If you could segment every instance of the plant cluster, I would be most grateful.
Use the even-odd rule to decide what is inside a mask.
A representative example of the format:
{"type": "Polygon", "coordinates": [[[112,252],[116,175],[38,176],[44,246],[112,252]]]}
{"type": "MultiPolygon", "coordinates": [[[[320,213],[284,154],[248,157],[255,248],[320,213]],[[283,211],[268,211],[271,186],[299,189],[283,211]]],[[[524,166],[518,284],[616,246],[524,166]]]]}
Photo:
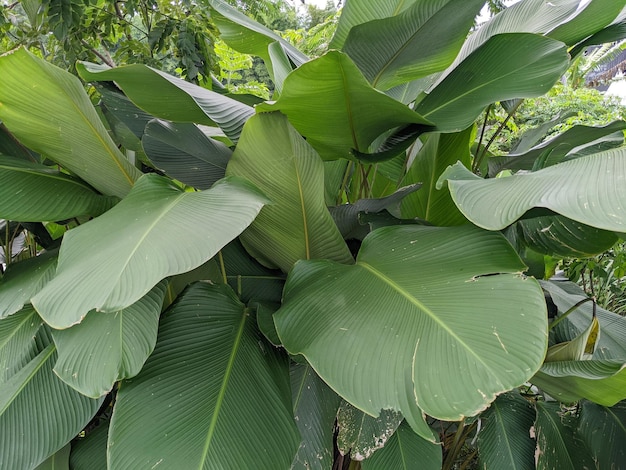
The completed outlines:
{"type": "Polygon", "coordinates": [[[539,130],[502,156],[490,155],[475,121],[497,102],[514,109],[522,100],[546,95],[586,46],[623,38],[626,0],[522,0],[474,29],[485,0],[352,0],[345,3],[326,52],[313,59],[273,31],[221,0],[206,0],[221,40],[234,50],[262,58],[274,84],[271,100],[199,86],[142,63],[115,67],[80,60],[74,68],[101,98],[96,108],[78,78],[20,47],[0,57],[0,219],[6,266],[0,284],[0,467],[13,469],[256,468],[450,469],[467,467],[565,469],[626,467],[626,319],[601,307],[574,283],[545,280],[550,258],[588,258],[613,248],[626,230],[626,155],[623,119],[600,126],[578,124],[545,140],[539,130]],[[12,257],[19,233],[30,248],[25,260],[12,257]]]}

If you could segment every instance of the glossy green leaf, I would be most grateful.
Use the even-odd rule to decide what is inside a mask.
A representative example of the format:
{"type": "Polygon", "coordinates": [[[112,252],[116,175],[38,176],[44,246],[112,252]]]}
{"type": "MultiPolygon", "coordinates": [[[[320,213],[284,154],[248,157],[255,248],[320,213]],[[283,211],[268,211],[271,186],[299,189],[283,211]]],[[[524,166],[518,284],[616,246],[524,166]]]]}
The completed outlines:
{"type": "Polygon", "coordinates": [[[427,2],[418,1],[398,15],[354,26],[350,31],[342,49],[355,63],[367,79],[375,88],[383,90],[444,70],[454,59],[474,22],[476,16],[484,4],[483,0],[439,0],[427,2]]]}
{"type": "Polygon", "coordinates": [[[396,430],[403,418],[401,414],[391,410],[382,410],[379,416],[375,418],[352,406],[343,400],[337,414],[337,424],[338,428],[337,441],[337,447],[343,455],[349,455],[352,460],[361,461],[368,458],[385,445],[387,441],[396,430]]]}
{"type": "Polygon", "coordinates": [[[74,173],[104,194],[122,197],[128,193],[134,182],[141,174],[122,154],[108,135],[79,80],[70,74],[31,54],[24,49],[19,49],[0,57],[0,74],[3,78],[3,85],[0,89],[0,118],[10,131],[26,146],[52,160],[74,173]]]}
{"type": "Polygon", "coordinates": [[[473,129],[469,128],[461,132],[450,134],[433,133],[428,135],[425,143],[416,155],[402,182],[404,184],[422,182],[422,189],[403,200],[401,213],[403,218],[413,218],[417,217],[439,226],[461,225],[467,221],[454,204],[449,192],[445,190],[437,190],[436,185],[437,180],[448,166],[458,161],[462,162],[466,167],[470,167],[470,141],[473,129]]]}
{"type": "Polygon", "coordinates": [[[137,375],[156,344],[158,324],[166,288],[166,281],[161,281],[146,296],[127,308],[113,313],[90,312],[81,323],[65,330],[53,330],[52,335],[58,351],[58,357],[54,370],[58,377],[80,393],[89,397],[97,398],[109,392],[117,381],[137,375]]]}
{"type": "Polygon", "coordinates": [[[104,312],[115,312],[130,306],[142,297],[163,278],[192,270],[212,258],[220,249],[243,231],[254,219],[267,200],[248,183],[236,178],[226,179],[203,192],[183,192],[167,179],[154,175],[145,175],[137,183],[130,194],[114,208],[101,216],[66,233],[60,252],[56,276],[32,299],[32,303],[48,324],[57,329],[66,328],[81,321],[92,308],[104,312]]]}
{"type": "Polygon", "coordinates": [[[535,251],[545,254],[565,258],[569,257],[582,258],[594,256],[608,250],[619,240],[615,232],[603,230],[580,223],[559,215],[532,218],[518,221],[518,226],[525,243],[535,251]]]}
{"type": "Polygon", "coordinates": [[[348,56],[338,51],[330,51],[324,55],[303,65],[290,74],[285,80],[282,94],[276,102],[257,106],[257,111],[280,111],[288,117],[290,122],[320,154],[323,159],[330,160],[341,158],[351,158],[351,149],[366,153],[371,143],[384,132],[398,127],[416,123],[426,130],[431,128],[429,121],[392,98],[379,92],[371,86],[348,56]]]}
{"type": "Polygon", "coordinates": [[[485,180],[477,177],[464,167],[458,163],[446,170],[437,183],[439,188],[447,180],[451,195],[458,208],[473,223],[488,230],[500,230],[513,223],[531,209],[537,207],[549,209],[570,219],[601,229],[619,232],[626,232],[626,212],[620,201],[626,200],[626,187],[623,183],[623,176],[626,172],[626,149],[615,149],[565,162],[532,173],[518,174],[504,178],[489,179],[485,180]]]}
{"type": "Polygon", "coordinates": [[[603,407],[585,400],[582,404],[578,426],[578,434],[585,440],[594,460],[597,464],[597,468],[621,468],[626,467],[626,449],[623,445],[626,440],[626,402],[621,402],[610,408],[603,407]]]}
{"type": "Polygon", "coordinates": [[[537,373],[529,380],[554,398],[567,403],[571,403],[584,398],[604,406],[612,406],[626,398],[626,360],[587,360],[585,361],[565,361],[545,363],[537,373]]]}
{"type": "Polygon", "coordinates": [[[302,439],[297,453],[291,465],[291,469],[300,469],[305,470],[314,469],[318,470],[331,468],[334,461],[333,438],[336,415],[341,400],[339,396],[322,381],[308,364],[292,364],[290,368],[291,385],[294,417],[302,439]]]}
{"type": "Polygon", "coordinates": [[[626,5],[626,0],[591,0],[585,5],[577,10],[576,14],[571,19],[548,32],[547,36],[565,43],[570,47],[585,39],[612,23],[626,5]]]}
{"type": "Polygon", "coordinates": [[[375,452],[372,456],[361,463],[363,470],[387,470],[391,469],[404,470],[409,470],[419,467],[420,470],[437,470],[442,468],[442,448],[440,444],[430,442],[416,435],[407,423],[403,422],[386,442],[383,448],[375,452]]]}
{"type": "Polygon", "coordinates": [[[81,62],[76,65],[80,77],[88,81],[114,81],[138,107],[159,118],[177,122],[193,122],[199,124],[218,125],[232,141],[236,142],[246,121],[255,112],[252,108],[235,100],[168,74],[140,64],[136,64],[113,68],[81,62]]]}
{"type": "Polygon", "coordinates": [[[495,400],[487,411],[480,416],[482,425],[478,434],[478,449],[481,468],[485,470],[498,470],[502,469],[519,470],[535,470],[534,461],[535,442],[528,433],[535,422],[535,411],[531,404],[516,392],[511,392],[500,396],[495,400]]]}
{"type": "Polygon", "coordinates": [[[72,470],[107,470],[107,444],[109,425],[109,421],[100,422],[98,426],[88,432],[85,437],[82,437],[72,443],[72,449],[70,457],[70,465],[72,470]]]}
{"type": "Polygon", "coordinates": [[[71,448],[70,444],[67,445],[52,455],[47,459],[35,468],[35,470],[70,470],[69,463],[70,452],[71,448]]]}
{"type": "MultiPolygon", "coordinates": [[[[598,306],[596,312],[602,333],[599,338],[596,350],[594,354],[594,359],[626,359],[626,318],[606,310],[598,306]]],[[[588,297],[580,287],[570,282],[556,282],[541,281],[542,288],[547,291],[561,314],[566,312],[580,301],[588,297]]],[[[570,340],[581,334],[591,322],[593,314],[593,306],[591,302],[586,302],[572,312],[555,328],[558,341],[565,341],[570,340]]]]}
{"type": "Polygon", "coordinates": [[[4,275],[0,280],[0,319],[18,312],[23,306],[29,302],[30,298],[39,292],[54,275],[57,261],[57,251],[45,252],[38,256],[21,262],[11,264],[4,275]]]}
{"type": "Polygon", "coordinates": [[[10,157],[0,157],[0,218],[17,221],[53,221],[82,216],[98,216],[113,206],[117,199],[100,195],[80,180],[71,177],[49,167],[10,157]]]}
{"type": "Polygon", "coordinates": [[[146,126],[144,135],[142,139],[143,148],[147,156],[157,168],[161,169],[169,176],[198,189],[207,189],[224,176],[227,163],[233,152],[224,144],[207,136],[198,126],[188,123],[175,123],[159,120],[153,120],[146,126]]]}
{"type": "Polygon", "coordinates": [[[34,338],[43,323],[33,308],[29,306],[8,318],[0,320],[0,385],[8,379],[28,363],[35,356],[35,347],[34,338]]]}
{"type": "Polygon", "coordinates": [[[33,468],[63,447],[85,426],[97,411],[102,401],[90,399],[80,394],[64,383],[53,373],[52,368],[56,358],[55,346],[50,344],[20,370],[0,386],[0,433],[3,437],[0,441],[0,467],[11,469],[33,468]]]}
{"type": "Polygon", "coordinates": [[[415,111],[436,125],[437,129],[443,132],[453,132],[462,130],[470,126],[485,107],[493,102],[516,98],[523,98],[539,96],[547,92],[566,70],[569,64],[569,56],[563,43],[537,35],[524,33],[499,34],[488,40],[469,55],[437,84],[424,99],[416,105],[415,111]],[[515,54],[511,54],[511,50],[515,50],[515,54]]]}
{"type": "Polygon", "coordinates": [[[268,51],[273,71],[273,78],[272,78],[275,87],[273,96],[276,97],[281,93],[284,81],[289,74],[293,69],[288,56],[285,51],[284,47],[280,42],[276,41],[268,45],[268,51]]]}
{"type": "Polygon", "coordinates": [[[622,11],[622,14],[617,17],[613,24],[612,24],[592,35],[585,40],[579,43],[573,48],[570,51],[570,55],[575,58],[582,52],[586,50],[589,46],[598,45],[619,41],[626,38],[626,17],[622,11]]]}
{"type": "Polygon", "coordinates": [[[324,260],[298,262],[290,274],[283,294],[284,304],[274,317],[278,332],[287,350],[293,354],[303,354],[323,379],[353,405],[373,416],[383,409],[400,410],[416,432],[415,424],[423,419],[417,406],[433,417],[450,420],[473,415],[486,408],[496,395],[523,383],[538,369],[543,359],[547,342],[546,308],[543,294],[535,281],[520,275],[524,267],[512,248],[501,235],[482,231],[469,226],[446,228],[411,226],[393,226],[374,231],[363,242],[355,266],[346,266],[324,260]]]}
{"type": "Polygon", "coordinates": [[[268,46],[277,41],[284,49],[289,58],[298,66],[308,61],[308,57],[280,36],[252,19],[222,0],[207,0],[213,9],[211,17],[220,31],[220,38],[232,48],[240,52],[259,56],[265,61],[267,66],[271,70],[271,63],[269,59],[268,46]]]}
{"type": "Polygon", "coordinates": [[[324,173],[322,161],[314,150],[289,123],[286,118],[278,113],[264,113],[250,118],[241,139],[228,165],[227,174],[243,177],[250,181],[266,194],[272,203],[264,208],[252,224],[241,236],[241,240],[251,254],[263,264],[272,267],[279,267],[287,273],[298,259],[326,258],[345,263],[352,263],[352,257],[325,205],[324,196],[324,173]]]}
{"type": "Polygon", "coordinates": [[[543,469],[576,470],[597,468],[594,463],[588,450],[584,443],[576,432],[575,419],[560,409],[560,405],[555,402],[543,402],[539,401],[536,403],[537,415],[534,431],[537,441],[537,446],[535,452],[536,468],[543,469]]]}
{"type": "Polygon", "coordinates": [[[353,1],[347,1],[343,7],[336,30],[329,45],[329,49],[336,49],[340,50],[343,46],[350,32],[355,26],[366,23],[370,21],[395,16],[407,9],[419,0],[371,0],[367,2],[353,1]]]}
{"type": "Polygon", "coordinates": [[[622,130],[626,129],[626,121],[615,121],[604,126],[586,126],[580,125],[574,126],[566,131],[524,152],[518,153],[511,153],[504,157],[495,157],[489,159],[489,175],[494,176],[503,169],[518,170],[522,169],[531,170],[539,157],[549,151],[549,161],[552,165],[558,163],[570,153],[579,147],[622,130]]]}
{"type": "Polygon", "coordinates": [[[165,468],[250,468],[271,470],[288,467],[298,447],[299,437],[291,412],[287,359],[262,340],[256,328],[254,319],[228,286],[197,283],[190,287],[176,302],[161,321],[157,346],[139,376],[123,383],[118,393],[109,434],[108,451],[110,468],[151,468],[159,465],[165,468]]]}

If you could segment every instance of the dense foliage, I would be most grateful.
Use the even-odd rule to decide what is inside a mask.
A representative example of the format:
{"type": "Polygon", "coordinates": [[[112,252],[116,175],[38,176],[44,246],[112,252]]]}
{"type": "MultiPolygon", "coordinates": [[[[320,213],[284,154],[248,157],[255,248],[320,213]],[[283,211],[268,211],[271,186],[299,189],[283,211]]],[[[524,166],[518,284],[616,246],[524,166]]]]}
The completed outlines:
{"type": "MultiPolygon", "coordinates": [[[[115,68],[95,44],[83,44],[88,59],[72,66],[83,81],[22,47],[0,56],[0,236],[7,266],[0,281],[0,468],[144,469],[419,468],[620,468],[626,466],[626,319],[602,308],[573,282],[548,280],[553,258],[587,259],[612,249],[617,257],[626,228],[626,152],[623,119],[600,126],[578,124],[545,139],[552,126],[525,133],[512,151],[492,156],[475,122],[497,104],[509,110],[549,92],[585,47],[624,35],[626,0],[521,0],[476,29],[475,20],[485,0],[347,0],[326,51],[313,59],[277,33],[221,0],[207,0],[207,5],[183,21],[211,21],[222,42],[217,49],[222,61],[249,61],[228,49],[262,58],[274,87],[256,95],[238,93],[225,74],[213,81],[209,70],[177,64],[187,81],[159,69],[171,70],[153,48],[115,68]]],[[[237,72],[232,64],[217,69],[237,72]]]]}

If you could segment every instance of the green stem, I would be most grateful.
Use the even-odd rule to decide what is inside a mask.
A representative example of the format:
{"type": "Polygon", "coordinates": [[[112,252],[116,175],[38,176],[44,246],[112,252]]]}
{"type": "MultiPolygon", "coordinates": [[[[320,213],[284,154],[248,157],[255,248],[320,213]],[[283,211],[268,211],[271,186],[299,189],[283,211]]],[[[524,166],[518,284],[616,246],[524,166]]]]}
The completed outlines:
{"type": "Polygon", "coordinates": [[[453,466],[455,460],[458,453],[459,444],[461,441],[461,437],[464,433],[464,419],[458,423],[458,427],[454,437],[453,443],[446,457],[446,459],[442,467],[442,470],[451,470],[453,466]]]}
{"type": "Polygon", "coordinates": [[[549,329],[551,330],[563,320],[570,314],[580,306],[585,303],[589,301],[590,301],[594,302],[594,314],[595,316],[595,299],[593,298],[585,298],[578,302],[569,309],[562,315],[556,319],[550,324],[549,329]]]}
{"type": "Polygon", "coordinates": [[[221,269],[224,284],[228,284],[228,280],[226,272],[224,260],[221,251],[219,251],[218,254],[218,258],[220,266],[220,271],[221,269]]]}
{"type": "Polygon", "coordinates": [[[342,181],[341,186],[337,200],[337,205],[341,204],[342,200],[341,194],[343,190],[346,197],[346,201],[350,203],[347,188],[348,180],[352,171],[353,166],[354,162],[350,161],[346,167],[346,169],[344,173],[344,177],[342,181]]]}

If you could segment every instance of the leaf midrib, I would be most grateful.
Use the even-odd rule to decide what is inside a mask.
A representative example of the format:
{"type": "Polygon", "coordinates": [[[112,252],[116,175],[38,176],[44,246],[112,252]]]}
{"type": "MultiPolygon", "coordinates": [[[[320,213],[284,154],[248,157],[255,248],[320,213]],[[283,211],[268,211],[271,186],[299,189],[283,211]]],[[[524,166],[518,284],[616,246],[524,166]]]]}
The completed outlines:
{"type": "Polygon", "coordinates": [[[237,332],[235,336],[231,352],[224,374],[218,396],[216,400],[215,406],[207,434],[207,436],[200,461],[199,470],[203,470],[205,462],[209,452],[212,440],[214,436],[220,411],[223,404],[230,377],[235,363],[237,353],[241,344],[247,317],[248,315],[247,311],[244,307],[237,332]]]}

